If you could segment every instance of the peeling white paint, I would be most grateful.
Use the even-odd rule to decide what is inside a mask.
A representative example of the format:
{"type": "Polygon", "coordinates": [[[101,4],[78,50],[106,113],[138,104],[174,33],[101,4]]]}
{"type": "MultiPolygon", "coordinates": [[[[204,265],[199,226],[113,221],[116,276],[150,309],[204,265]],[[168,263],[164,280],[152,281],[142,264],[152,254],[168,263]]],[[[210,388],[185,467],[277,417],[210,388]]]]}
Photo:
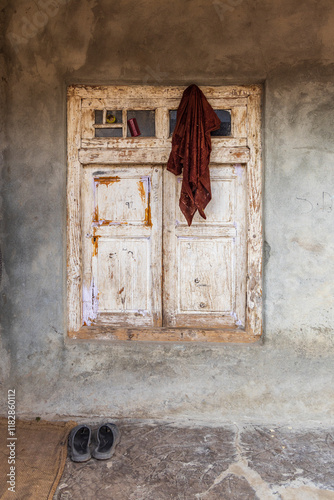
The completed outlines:
{"type": "Polygon", "coordinates": [[[236,164],[235,167],[235,172],[240,179],[244,174],[245,169],[240,164],[236,164]]]}
{"type": "Polygon", "coordinates": [[[151,185],[150,176],[141,176],[141,180],[143,183],[146,194],[147,196],[151,191],[151,185]]]}
{"type": "Polygon", "coordinates": [[[98,291],[96,286],[92,280],[91,288],[87,289],[84,285],[82,288],[83,298],[83,324],[86,324],[88,326],[92,325],[97,317],[98,311],[98,291]]]}

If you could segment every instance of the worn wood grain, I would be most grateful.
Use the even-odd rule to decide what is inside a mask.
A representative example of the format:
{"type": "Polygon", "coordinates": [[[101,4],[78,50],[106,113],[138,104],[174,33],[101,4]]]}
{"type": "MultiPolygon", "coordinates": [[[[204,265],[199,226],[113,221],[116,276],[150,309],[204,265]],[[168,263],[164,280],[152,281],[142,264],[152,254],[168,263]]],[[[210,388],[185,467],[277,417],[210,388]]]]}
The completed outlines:
{"type": "MultiPolygon", "coordinates": [[[[147,99],[148,98],[179,99],[187,86],[176,86],[172,87],[156,86],[140,86],[136,85],[130,86],[93,86],[77,85],[68,87],[68,94],[87,99],[110,99],[119,99],[117,100],[132,98],[136,99],[139,98],[147,99]]],[[[261,85],[252,85],[250,86],[200,86],[201,89],[208,98],[232,98],[247,97],[250,95],[256,95],[261,94],[262,89],[261,85]]]]}
{"type": "Polygon", "coordinates": [[[82,301],[81,287],[82,281],[82,262],[81,239],[81,195],[80,191],[81,181],[81,167],[78,156],[78,151],[80,147],[81,107],[81,99],[74,95],[69,98],[67,110],[68,115],[67,128],[68,132],[67,153],[68,170],[67,175],[67,304],[68,328],[70,331],[79,329],[81,325],[82,301]]]}
{"type": "MultiPolygon", "coordinates": [[[[135,143],[132,148],[106,149],[92,148],[79,150],[79,159],[82,164],[92,164],[96,163],[115,164],[132,164],[145,163],[154,164],[158,163],[162,164],[167,163],[171,150],[171,146],[167,147],[145,148],[137,148],[135,143]]],[[[212,151],[211,156],[211,163],[246,163],[249,159],[249,147],[221,148],[216,146],[212,151]]]]}
{"type": "Polygon", "coordinates": [[[198,328],[194,329],[174,328],[142,328],[138,329],[132,328],[121,328],[115,329],[111,327],[103,326],[93,327],[82,327],[79,331],[70,331],[68,335],[70,339],[74,339],[87,341],[92,340],[128,341],[165,342],[201,342],[230,343],[253,343],[259,341],[259,336],[255,335],[251,335],[242,330],[232,329],[210,329],[198,328]]]}
{"type": "Polygon", "coordinates": [[[152,139],[158,144],[156,145],[161,144],[161,140],[163,140],[166,146],[168,144],[167,140],[169,135],[169,111],[167,108],[163,107],[165,103],[163,103],[163,106],[157,109],[156,108],[155,118],[155,122],[156,134],[157,140],[152,139]]]}
{"type": "Polygon", "coordinates": [[[95,118],[95,114],[93,109],[86,108],[81,110],[81,138],[84,139],[89,139],[94,137],[95,133],[94,122],[95,118]]]}
{"type": "MultiPolygon", "coordinates": [[[[121,149],[134,148],[138,149],[147,148],[171,148],[172,138],[168,137],[169,133],[169,121],[167,113],[163,118],[160,119],[158,126],[159,133],[162,137],[152,138],[145,137],[131,138],[94,138],[93,136],[89,139],[82,138],[81,145],[83,149],[93,148],[94,149],[121,149]]],[[[243,147],[247,146],[246,134],[244,137],[212,137],[212,146],[214,151],[217,148],[228,148],[243,147]]],[[[90,134],[94,134],[93,130],[90,134]]]]}
{"type": "Polygon", "coordinates": [[[248,164],[247,173],[249,199],[248,214],[248,228],[247,251],[248,255],[247,286],[247,330],[250,334],[257,335],[262,335],[262,249],[263,245],[262,224],[262,165],[261,142],[261,99],[260,95],[253,95],[249,97],[248,108],[248,129],[247,134],[250,151],[250,159],[248,164]]]}
{"type": "Polygon", "coordinates": [[[231,112],[232,134],[234,138],[247,138],[247,107],[245,106],[236,107],[232,108],[231,112]]]}

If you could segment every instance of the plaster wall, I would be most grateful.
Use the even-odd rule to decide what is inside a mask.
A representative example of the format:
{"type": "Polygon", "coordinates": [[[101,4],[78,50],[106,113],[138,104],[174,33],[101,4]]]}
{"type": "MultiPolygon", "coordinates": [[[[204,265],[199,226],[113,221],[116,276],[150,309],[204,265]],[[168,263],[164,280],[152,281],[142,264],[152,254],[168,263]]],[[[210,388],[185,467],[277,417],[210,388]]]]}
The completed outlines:
{"type": "Polygon", "coordinates": [[[3,413],[7,389],[16,387],[18,414],[34,416],[107,416],[127,418],[190,420],[217,422],[236,420],[261,422],[328,423],[334,410],[333,385],[334,198],[334,110],[334,6],[332,1],[260,0],[179,1],[83,0],[2,1],[1,99],[2,189],[1,247],[3,256],[1,291],[1,331],[0,360],[3,413]],[[192,345],[127,343],[69,342],[66,338],[66,84],[114,84],[197,85],[247,84],[264,82],[263,123],[264,155],[264,341],[256,345],[192,345]]]}

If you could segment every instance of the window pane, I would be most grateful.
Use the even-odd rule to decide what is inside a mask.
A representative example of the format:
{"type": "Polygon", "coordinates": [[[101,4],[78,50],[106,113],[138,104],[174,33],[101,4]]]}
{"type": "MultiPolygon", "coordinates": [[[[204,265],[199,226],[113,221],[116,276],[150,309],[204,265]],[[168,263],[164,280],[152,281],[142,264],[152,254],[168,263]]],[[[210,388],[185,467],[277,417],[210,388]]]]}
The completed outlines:
{"type": "MultiPolygon", "coordinates": [[[[127,110],[127,120],[135,118],[137,122],[140,132],[140,137],[155,137],[155,110],[127,110]]],[[[127,135],[128,137],[132,137],[128,126],[127,135]]]]}
{"type": "Polygon", "coordinates": [[[214,109],[215,112],[219,118],[221,122],[220,127],[218,130],[211,132],[211,136],[230,136],[231,134],[231,112],[227,110],[220,110],[214,109]]]}
{"type": "Polygon", "coordinates": [[[95,137],[99,138],[104,137],[121,137],[123,136],[122,132],[122,128],[96,128],[95,131],[95,137]]]}
{"type": "Polygon", "coordinates": [[[95,124],[103,124],[103,110],[95,110],[95,124]]]}
{"type": "MultiPolygon", "coordinates": [[[[231,115],[230,111],[224,110],[214,110],[221,122],[220,128],[218,130],[211,132],[211,136],[231,136],[231,115]]],[[[169,110],[170,128],[170,136],[172,135],[176,125],[177,114],[177,110],[169,110]]]]}
{"type": "Polygon", "coordinates": [[[169,111],[170,129],[170,137],[173,133],[176,125],[177,111],[178,110],[171,110],[169,111]]]}

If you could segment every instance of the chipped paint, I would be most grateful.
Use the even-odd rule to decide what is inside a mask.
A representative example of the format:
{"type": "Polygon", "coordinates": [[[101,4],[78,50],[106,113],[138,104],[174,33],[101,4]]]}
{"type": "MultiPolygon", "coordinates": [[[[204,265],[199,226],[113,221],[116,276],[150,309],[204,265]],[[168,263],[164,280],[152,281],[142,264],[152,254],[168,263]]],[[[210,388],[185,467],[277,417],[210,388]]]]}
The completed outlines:
{"type": "Polygon", "coordinates": [[[129,223],[126,221],[115,222],[111,220],[101,219],[99,219],[99,215],[98,206],[96,205],[93,212],[92,217],[92,226],[93,228],[103,226],[123,225],[125,225],[129,223]]]}
{"type": "Polygon", "coordinates": [[[99,236],[93,236],[92,239],[93,250],[92,254],[93,258],[95,256],[97,256],[98,252],[98,240],[99,236]]]}
{"type": "Polygon", "coordinates": [[[111,221],[102,221],[104,222],[100,225],[116,226],[121,225],[127,225],[130,224],[126,221],[121,221],[117,222],[111,221]]]}
{"type": "Polygon", "coordinates": [[[147,197],[144,185],[144,181],[143,179],[137,182],[138,188],[139,193],[142,201],[145,206],[147,203],[147,197]]]}
{"type": "Polygon", "coordinates": [[[100,185],[104,185],[108,187],[116,182],[120,182],[120,177],[116,176],[112,177],[98,177],[94,178],[94,181],[96,186],[100,185]]]}
{"type": "Polygon", "coordinates": [[[97,288],[93,279],[90,288],[83,286],[82,291],[83,305],[83,309],[82,326],[89,326],[95,323],[97,317],[98,311],[98,304],[99,296],[97,288]]]}
{"type": "Polygon", "coordinates": [[[145,220],[146,226],[152,227],[151,211],[150,202],[150,194],[149,192],[148,199],[148,205],[146,209],[145,207],[145,220]]]}
{"type": "Polygon", "coordinates": [[[235,167],[235,171],[236,175],[240,178],[242,178],[242,177],[244,173],[244,167],[240,164],[236,164],[235,167]]]}
{"type": "Polygon", "coordinates": [[[104,219],[101,219],[97,221],[93,221],[92,226],[94,227],[98,227],[102,225],[107,225],[105,224],[109,221],[105,221],[104,219]]]}
{"type": "Polygon", "coordinates": [[[98,220],[98,206],[95,206],[92,216],[93,223],[94,221],[95,223],[98,222],[99,218],[98,220]]]}
{"type": "Polygon", "coordinates": [[[150,177],[148,176],[142,176],[140,181],[137,182],[138,186],[139,193],[141,197],[143,203],[145,207],[145,217],[144,221],[146,226],[152,227],[151,211],[150,200],[151,193],[150,184],[150,177]],[[146,185],[146,190],[145,188],[146,185]]]}
{"type": "Polygon", "coordinates": [[[127,224],[130,224],[126,221],[116,221],[118,222],[103,219],[96,221],[93,221],[92,225],[93,227],[108,226],[129,225],[127,224]]]}
{"type": "Polygon", "coordinates": [[[135,311],[135,316],[139,315],[144,317],[148,315],[149,314],[147,310],[145,310],[139,309],[135,311]]]}

